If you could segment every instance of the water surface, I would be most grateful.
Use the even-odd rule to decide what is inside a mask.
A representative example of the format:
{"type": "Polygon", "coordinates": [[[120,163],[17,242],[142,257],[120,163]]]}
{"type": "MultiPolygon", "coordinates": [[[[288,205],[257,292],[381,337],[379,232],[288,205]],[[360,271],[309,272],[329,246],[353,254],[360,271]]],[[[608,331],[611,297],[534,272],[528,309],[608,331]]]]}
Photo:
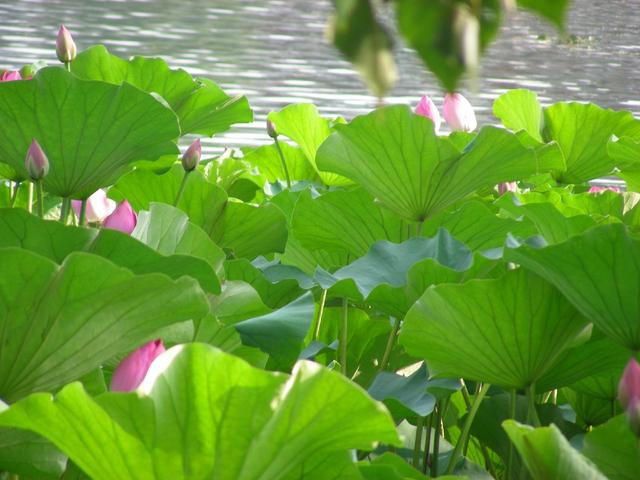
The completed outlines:
{"type": "MultiPolygon", "coordinates": [[[[218,82],[229,94],[246,94],[255,112],[256,124],[239,126],[205,143],[211,149],[269,142],[263,128],[266,113],[292,102],[314,102],[325,115],[342,115],[349,118],[368,111],[376,105],[355,72],[324,39],[325,22],[332,5],[326,0],[0,0],[0,68],[15,68],[38,59],[56,63],[54,45],[58,25],[64,23],[71,30],[80,49],[102,42],[113,52],[126,57],[133,55],[162,56],[174,67],[183,67],[192,74],[206,76],[218,82]]],[[[507,89],[522,87],[536,91],[544,103],[562,100],[593,101],[603,106],[640,112],[640,39],[638,35],[640,0],[574,0],[568,21],[568,31],[580,39],[576,44],[563,43],[553,28],[526,12],[519,12],[507,20],[499,40],[489,49],[478,82],[468,83],[461,89],[477,108],[481,122],[493,122],[490,111],[492,100],[507,89]]],[[[396,47],[400,80],[386,101],[414,104],[421,94],[429,94],[441,105],[442,91],[411,49],[396,47]]]]}

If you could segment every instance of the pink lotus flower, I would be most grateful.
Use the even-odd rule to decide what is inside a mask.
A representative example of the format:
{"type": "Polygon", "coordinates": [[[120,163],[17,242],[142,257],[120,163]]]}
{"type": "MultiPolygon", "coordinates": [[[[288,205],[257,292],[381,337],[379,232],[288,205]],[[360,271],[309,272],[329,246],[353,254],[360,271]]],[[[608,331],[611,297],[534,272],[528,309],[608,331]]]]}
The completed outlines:
{"type": "Polygon", "coordinates": [[[56,53],[58,58],[61,62],[66,63],[70,62],[74,60],[77,54],[77,49],[74,41],[70,33],[63,24],[61,26],[57,34],[56,45],[56,53]]]}
{"type": "Polygon", "coordinates": [[[49,162],[46,155],[37,141],[33,139],[27,152],[25,160],[25,166],[32,180],[39,180],[46,176],[49,170],[49,162]]]}
{"type": "Polygon", "coordinates": [[[453,131],[459,131],[470,132],[476,129],[477,125],[476,117],[472,106],[465,97],[458,93],[448,93],[445,97],[443,109],[443,115],[446,122],[453,131]]]}
{"type": "Polygon", "coordinates": [[[22,80],[22,77],[19,71],[4,71],[0,76],[0,82],[4,82],[22,80]]]}
{"type": "Polygon", "coordinates": [[[137,223],[137,217],[131,206],[127,200],[123,200],[115,209],[103,222],[103,227],[111,229],[118,230],[127,234],[131,234],[135,228],[137,223]]]}
{"type": "Polygon", "coordinates": [[[199,137],[192,143],[184,153],[182,157],[182,164],[185,171],[189,172],[195,169],[200,161],[201,157],[201,145],[199,137]]]}
{"type": "Polygon", "coordinates": [[[415,108],[415,113],[425,117],[431,119],[434,125],[435,134],[439,133],[442,121],[440,114],[436,106],[432,100],[427,96],[423,96],[418,103],[415,108]]]}
{"type": "Polygon", "coordinates": [[[503,182],[499,184],[498,185],[498,191],[499,195],[503,195],[507,192],[517,192],[518,188],[517,187],[517,182],[503,182]]]}
{"type": "Polygon", "coordinates": [[[635,358],[631,358],[626,366],[618,387],[618,397],[621,404],[625,410],[632,430],[636,436],[640,436],[640,365],[635,358]]]}
{"type": "Polygon", "coordinates": [[[617,193],[621,193],[621,191],[618,187],[608,186],[593,186],[589,189],[588,193],[602,193],[606,191],[611,191],[617,193]]]}
{"type": "Polygon", "coordinates": [[[146,344],[131,353],[123,359],[114,372],[111,381],[110,390],[114,391],[127,392],[135,390],[142,382],[151,364],[159,355],[165,351],[164,345],[159,338],[146,344]]]}
{"type": "MultiPolygon", "coordinates": [[[[94,223],[101,222],[115,210],[116,206],[116,202],[108,198],[104,189],[100,189],[95,192],[87,199],[87,203],[85,215],[88,222],[94,223]]],[[[79,218],[82,204],[81,200],[72,200],[72,208],[79,218]]]]}

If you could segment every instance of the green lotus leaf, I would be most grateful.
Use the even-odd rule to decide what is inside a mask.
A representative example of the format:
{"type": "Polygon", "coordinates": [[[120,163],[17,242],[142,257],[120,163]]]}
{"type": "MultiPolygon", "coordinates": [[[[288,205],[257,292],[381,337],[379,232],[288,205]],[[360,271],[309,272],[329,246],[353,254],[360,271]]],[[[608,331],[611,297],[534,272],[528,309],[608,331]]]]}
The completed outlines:
{"type": "Polygon", "coordinates": [[[208,310],[206,299],[195,281],[187,277],[174,281],[161,274],[136,275],[98,256],[77,252],[69,254],[61,265],[29,251],[13,248],[0,248],[0,263],[4,269],[0,280],[0,331],[4,332],[0,353],[0,397],[8,401],[14,401],[36,391],[53,390],[91,371],[113,356],[130,351],[153,338],[161,327],[188,320],[201,318],[208,310]]]}
{"type": "Polygon", "coordinates": [[[472,280],[462,285],[444,284],[429,288],[407,314],[400,336],[400,342],[411,355],[426,359],[432,369],[442,375],[467,378],[491,383],[507,388],[522,388],[533,384],[552,368],[563,351],[578,341],[588,323],[551,284],[522,268],[508,272],[500,278],[493,280],[472,280]]]}
{"type": "Polygon", "coordinates": [[[379,109],[367,115],[357,117],[349,124],[335,126],[336,132],[325,141],[318,152],[317,163],[320,169],[336,172],[355,181],[388,208],[407,220],[422,221],[482,188],[492,187],[500,182],[517,180],[542,172],[562,167],[561,159],[554,156],[537,156],[535,150],[525,147],[514,134],[494,127],[484,127],[461,155],[448,139],[436,136],[431,120],[415,114],[405,105],[396,105],[379,109]]]}
{"type": "Polygon", "coordinates": [[[157,58],[134,57],[130,60],[123,59],[109,53],[104,46],[98,45],[81,52],[71,64],[71,71],[77,76],[83,79],[100,81],[118,85],[128,83],[146,92],[160,94],[179,118],[182,136],[190,133],[210,136],[228,130],[230,126],[236,123],[245,123],[253,121],[253,115],[245,96],[230,97],[212,81],[205,79],[194,80],[187,72],[181,69],[171,70],[163,59],[157,58]]]}
{"type": "Polygon", "coordinates": [[[155,160],[164,155],[177,153],[175,142],[180,132],[175,114],[152,96],[126,83],[116,86],[102,82],[81,80],[60,67],[42,68],[31,81],[6,82],[0,83],[0,159],[15,169],[18,181],[28,178],[24,163],[25,156],[32,139],[37,139],[49,159],[50,169],[44,180],[44,189],[52,194],[64,197],[86,198],[98,189],[112,184],[130,168],[131,163],[141,160],[155,160]]]}
{"type": "Polygon", "coordinates": [[[137,393],[108,393],[92,399],[78,383],[70,384],[54,397],[46,393],[31,395],[0,414],[0,424],[34,431],[49,439],[64,452],[88,475],[95,480],[134,479],[216,478],[242,480],[289,479],[351,449],[371,449],[376,442],[400,443],[394,425],[386,410],[347,379],[316,364],[304,361],[297,363],[290,376],[268,372],[251,367],[243,361],[204,344],[192,344],[174,347],[157,358],[137,393]]]}
{"type": "Polygon", "coordinates": [[[632,432],[625,415],[619,415],[606,423],[595,428],[585,437],[584,442],[583,454],[588,458],[611,480],[630,480],[636,478],[640,467],[640,457],[638,453],[638,446],[637,439],[632,432]]]}
{"type": "Polygon", "coordinates": [[[519,263],[551,282],[569,299],[580,312],[608,336],[620,344],[633,350],[640,349],[640,267],[640,241],[631,236],[623,224],[614,224],[593,228],[562,243],[538,249],[527,246],[505,250],[505,257],[509,260],[519,263]]]}

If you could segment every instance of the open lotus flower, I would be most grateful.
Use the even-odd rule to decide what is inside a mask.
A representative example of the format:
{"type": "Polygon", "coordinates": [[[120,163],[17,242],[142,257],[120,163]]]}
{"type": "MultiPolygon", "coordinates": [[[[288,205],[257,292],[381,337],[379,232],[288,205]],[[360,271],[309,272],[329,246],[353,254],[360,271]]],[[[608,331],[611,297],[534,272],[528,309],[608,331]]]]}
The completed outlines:
{"type": "Polygon", "coordinates": [[[602,193],[606,191],[611,191],[617,193],[621,193],[621,191],[618,187],[608,186],[593,186],[589,189],[588,193],[602,193]]]}
{"type": "Polygon", "coordinates": [[[498,191],[500,195],[504,195],[507,192],[517,192],[517,182],[503,182],[499,184],[498,185],[498,191]]]}
{"type": "Polygon", "coordinates": [[[127,392],[135,390],[142,382],[151,364],[159,355],[165,351],[164,345],[159,338],[146,344],[131,353],[123,359],[114,372],[112,377],[110,389],[113,391],[127,392]]]}
{"type": "Polygon", "coordinates": [[[22,80],[22,77],[19,71],[6,71],[1,74],[0,75],[0,82],[6,82],[11,81],[22,80]]]}
{"type": "Polygon", "coordinates": [[[137,223],[137,217],[131,206],[127,200],[123,200],[115,209],[103,222],[103,227],[111,229],[118,230],[127,234],[131,234],[135,228],[137,223]]]}
{"type": "Polygon", "coordinates": [[[631,358],[626,366],[618,387],[618,398],[627,415],[631,428],[636,436],[640,436],[640,365],[635,358],[631,358]]]}
{"type": "Polygon", "coordinates": [[[470,132],[476,129],[477,125],[476,117],[473,108],[467,99],[462,95],[458,93],[448,93],[445,97],[443,111],[443,115],[446,122],[453,131],[459,131],[470,132]]]}
{"type": "Polygon", "coordinates": [[[415,108],[415,113],[428,118],[431,119],[434,125],[434,129],[436,133],[439,133],[442,121],[441,116],[434,102],[427,96],[423,96],[418,103],[415,108]]]}
{"type": "MultiPolygon", "coordinates": [[[[85,215],[88,222],[94,223],[101,222],[115,210],[116,206],[116,202],[108,198],[104,189],[100,189],[95,192],[87,199],[87,203],[85,215]]],[[[81,200],[72,200],[72,208],[79,218],[82,204],[81,200]]]]}
{"type": "Polygon", "coordinates": [[[70,62],[74,60],[77,54],[77,49],[74,41],[70,33],[64,25],[61,25],[57,35],[56,44],[56,53],[58,58],[61,62],[66,63],[70,62]]]}

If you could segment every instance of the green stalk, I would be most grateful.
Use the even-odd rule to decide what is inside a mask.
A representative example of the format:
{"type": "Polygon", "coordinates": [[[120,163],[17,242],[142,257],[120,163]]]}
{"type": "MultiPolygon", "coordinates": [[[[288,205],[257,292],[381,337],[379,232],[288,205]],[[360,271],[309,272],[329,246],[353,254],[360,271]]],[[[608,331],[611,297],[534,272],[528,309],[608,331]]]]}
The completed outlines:
{"type": "Polygon", "coordinates": [[[422,440],[422,434],[424,422],[424,417],[418,417],[416,424],[416,429],[414,445],[412,462],[413,466],[417,469],[419,468],[420,456],[422,440]]]}
{"type": "Polygon", "coordinates": [[[395,344],[396,339],[400,324],[400,318],[396,317],[394,320],[394,324],[392,329],[389,335],[384,353],[381,361],[379,370],[380,372],[384,371],[387,367],[390,357],[392,351],[395,344]]]}
{"type": "Polygon", "coordinates": [[[313,332],[313,340],[317,340],[320,332],[323,317],[324,313],[326,300],[327,296],[327,291],[325,288],[322,293],[321,298],[318,315],[313,332]]]}
{"type": "Polygon", "coordinates": [[[347,373],[347,356],[348,326],[348,302],[346,298],[344,298],[343,303],[341,320],[340,337],[339,345],[340,349],[340,358],[341,370],[344,375],[348,374],[347,373]]]}
{"type": "Polygon", "coordinates": [[[38,215],[40,218],[44,218],[43,192],[42,181],[43,180],[39,180],[35,182],[35,184],[37,203],[38,215]]]}
{"type": "MultiPolygon", "coordinates": [[[[506,479],[510,479],[513,466],[512,467],[513,462],[514,450],[513,442],[509,440],[509,450],[507,459],[506,472],[506,479]]],[[[516,390],[512,389],[510,393],[510,408],[509,419],[515,420],[516,416],[517,396],[516,390]]]]}
{"type": "Polygon", "coordinates": [[[487,382],[480,389],[474,400],[473,404],[466,418],[460,438],[459,438],[449,462],[447,470],[448,475],[452,474],[456,464],[461,455],[463,447],[466,443],[470,433],[470,429],[479,407],[490,386],[487,382]]]}
{"type": "Polygon", "coordinates": [[[33,182],[29,182],[28,191],[28,207],[27,209],[29,213],[33,213],[33,199],[34,187],[33,182]]]}
{"type": "Polygon", "coordinates": [[[185,171],[182,180],[177,194],[173,205],[177,207],[178,204],[183,194],[190,171],[185,171]]]}
{"type": "Polygon", "coordinates": [[[279,144],[278,138],[274,138],[274,143],[280,158],[286,178],[287,186],[290,190],[291,186],[291,181],[290,176],[285,157],[279,144]]]}
{"type": "Polygon", "coordinates": [[[86,215],[87,199],[83,199],[85,200],[82,200],[80,212],[78,222],[79,226],[84,226],[86,223],[86,215]]]}
{"type": "Polygon", "coordinates": [[[422,468],[422,472],[426,475],[427,473],[429,461],[429,454],[431,439],[431,433],[433,421],[434,413],[433,411],[428,417],[428,421],[425,430],[426,434],[424,456],[422,468]]]}
{"type": "Polygon", "coordinates": [[[432,459],[431,466],[431,477],[438,477],[439,444],[440,438],[439,427],[441,420],[441,403],[437,401],[434,413],[435,415],[434,442],[432,459]]]}
{"type": "Polygon", "coordinates": [[[21,184],[21,182],[15,182],[15,183],[10,201],[10,206],[12,209],[15,204],[19,191],[21,184]]]}
{"type": "Polygon", "coordinates": [[[71,201],[69,197],[63,197],[62,202],[59,221],[64,224],[66,224],[66,222],[68,215],[71,201]]]}
{"type": "Polygon", "coordinates": [[[65,67],[69,73],[70,71],[71,73],[71,67],[70,63],[72,62],[64,62],[65,67]]]}
{"type": "Polygon", "coordinates": [[[527,396],[528,404],[527,423],[536,427],[540,427],[541,425],[535,406],[535,385],[531,384],[527,389],[526,396],[527,396]]]}

